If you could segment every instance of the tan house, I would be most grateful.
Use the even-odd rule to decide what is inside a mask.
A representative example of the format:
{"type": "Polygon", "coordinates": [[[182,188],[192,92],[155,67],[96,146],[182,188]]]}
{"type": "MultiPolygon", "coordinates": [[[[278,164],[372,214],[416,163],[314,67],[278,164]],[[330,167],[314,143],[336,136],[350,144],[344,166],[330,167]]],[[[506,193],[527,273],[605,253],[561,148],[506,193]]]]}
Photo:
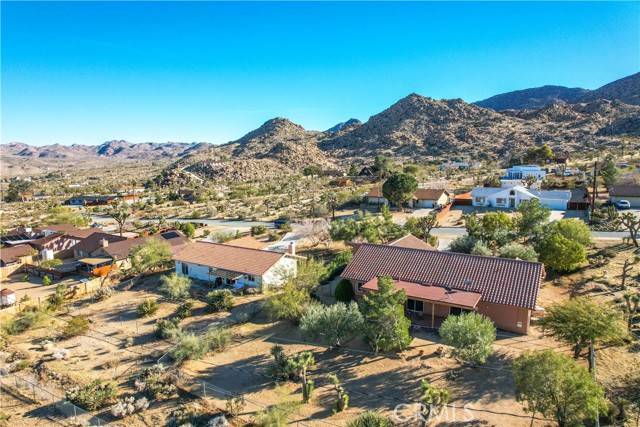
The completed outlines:
{"type": "Polygon", "coordinates": [[[611,202],[616,203],[621,200],[626,200],[630,202],[631,208],[640,208],[640,185],[634,184],[622,184],[618,185],[614,185],[609,192],[609,197],[611,202]]]}
{"type": "MultiPolygon", "coordinates": [[[[453,202],[454,198],[453,194],[444,189],[436,189],[418,188],[415,192],[413,198],[407,201],[407,206],[414,208],[433,208],[445,206],[453,202]]],[[[366,196],[369,204],[389,204],[389,201],[385,198],[381,187],[375,187],[366,196]]]]}
{"type": "Polygon", "coordinates": [[[405,290],[408,298],[406,309],[413,324],[438,327],[447,316],[474,311],[489,317],[499,329],[525,334],[529,331],[531,313],[535,310],[540,285],[545,273],[543,263],[471,255],[386,245],[360,244],[352,259],[340,276],[352,283],[356,298],[361,298],[364,293],[377,291],[377,277],[389,276],[395,281],[396,287],[405,290]]]}

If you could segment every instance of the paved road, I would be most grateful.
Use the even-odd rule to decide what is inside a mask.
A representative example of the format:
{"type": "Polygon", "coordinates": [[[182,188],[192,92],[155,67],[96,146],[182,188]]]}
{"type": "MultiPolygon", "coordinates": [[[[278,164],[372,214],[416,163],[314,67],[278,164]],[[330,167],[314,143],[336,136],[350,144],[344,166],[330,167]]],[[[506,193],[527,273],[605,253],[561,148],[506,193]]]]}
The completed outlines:
{"type": "MultiPolygon", "coordinates": [[[[466,231],[464,228],[452,227],[440,227],[432,230],[431,234],[438,236],[453,236],[457,237],[461,236],[466,235],[466,231]]],[[[608,239],[621,239],[629,236],[629,232],[612,232],[596,231],[591,233],[595,239],[607,240],[608,239]]]]}

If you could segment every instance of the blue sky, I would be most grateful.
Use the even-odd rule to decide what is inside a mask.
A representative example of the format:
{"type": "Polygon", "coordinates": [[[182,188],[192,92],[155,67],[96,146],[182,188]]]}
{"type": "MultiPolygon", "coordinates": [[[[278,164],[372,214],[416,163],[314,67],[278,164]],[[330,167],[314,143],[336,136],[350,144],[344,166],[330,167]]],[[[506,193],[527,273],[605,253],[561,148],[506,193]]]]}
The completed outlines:
{"type": "Polygon", "coordinates": [[[412,92],[435,98],[460,98],[472,102],[506,91],[551,84],[592,89],[640,70],[640,2],[608,3],[460,3],[298,3],[48,2],[2,2],[2,142],[98,144],[110,139],[125,139],[132,142],[199,141],[222,143],[236,139],[273,117],[284,116],[308,129],[323,130],[352,117],[365,120],[412,92]]]}

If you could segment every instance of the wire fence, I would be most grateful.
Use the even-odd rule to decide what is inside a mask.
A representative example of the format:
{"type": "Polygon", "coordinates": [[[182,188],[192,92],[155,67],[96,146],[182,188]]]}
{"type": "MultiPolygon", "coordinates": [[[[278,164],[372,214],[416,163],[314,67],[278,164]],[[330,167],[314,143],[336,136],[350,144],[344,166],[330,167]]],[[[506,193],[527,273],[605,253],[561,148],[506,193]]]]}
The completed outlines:
{"type": "Polygon", "coordinates": [[[75,405],[67,400],[56,395],[42,386],[33,381],[28,380],[17,375],[0,372],[0,388],[12,390],[37,402],[43,405],[47,405],[57,416],[66,420],[73,425],[93,426],[116,427],[75,405]]]}

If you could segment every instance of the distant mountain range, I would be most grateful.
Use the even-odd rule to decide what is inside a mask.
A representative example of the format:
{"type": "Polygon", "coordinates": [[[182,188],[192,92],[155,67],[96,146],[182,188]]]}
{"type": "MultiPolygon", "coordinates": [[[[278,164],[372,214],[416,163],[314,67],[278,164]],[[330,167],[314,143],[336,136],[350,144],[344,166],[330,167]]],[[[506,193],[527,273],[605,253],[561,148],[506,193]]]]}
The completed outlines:
{"type": "MultiPolygon", "coordinates": [[[[352,119],[338,124],[323,132],[307,130],[285,118],[274,118],[237,140],[221,145],[170,142],[135,144],[124,141],[110,141],[98,146],[58,145],[35,147],[17,143],[0,145],[3,165],[7,159],[24,164],[26,160],[47,160],[48,164],[68,160],[88,163],[102,159],[148,161],[166,159],[175,161],[159,179],[163,180],[184,174],[183,170],[205,178],[240,181],[265,177],[281,176],[298,171],[309,164],[317,164],[327,169],[354,162],[367,163],[376,155],[383,154],[413,161],[459,157],[479,159],[496,159],[533,146],[545,143],[560,152],[616,145],[622,135],[640,137],[640,72],[594,90],[548,86],[503,94],[472,104],[459,99],[437,100],[412,93],[383,111],[370,117],[365,123],[352,119]]],[[[640,149],[640,142],[636,148],[628,145],[628,149],[640,149]]]]}
{"type": "Polygon", "coordinates": [[[481,101],[475,102],[476,105],[498,111],[510,109],[537,109],[552,103],[567,103],[571,104],[589,102],[600,100],[618,100],[628,104],[640,105],[640,73],[635,74],[615,81],[594,90],[590,90],[579,88],[569,88],[561,86],[546,86],[515,91],[497,95],[481,101]]]}

